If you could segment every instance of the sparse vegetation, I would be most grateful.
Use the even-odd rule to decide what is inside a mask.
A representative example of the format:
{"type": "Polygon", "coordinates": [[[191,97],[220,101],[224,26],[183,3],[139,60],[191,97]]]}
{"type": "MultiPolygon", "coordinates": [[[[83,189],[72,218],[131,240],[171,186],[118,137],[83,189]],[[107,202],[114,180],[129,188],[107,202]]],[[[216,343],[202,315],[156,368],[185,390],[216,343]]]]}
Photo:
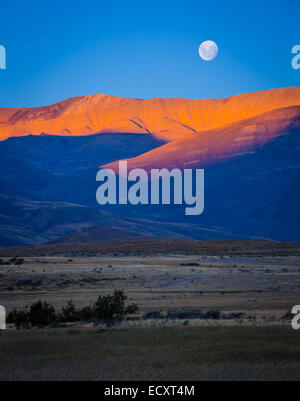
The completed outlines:
{"type": "Polygon", "coordinates": [[[24,259],[15,257],[13,257],[8,260],[4,261],[3,259],[0,259],[0,266],[3,265],[1,266],[16,265],[22,265],[24,263],[24,259]]]}
{"type": "Polygon", "coordinates": [[[221,318],[221,312],[217,310],[209,310],[205,312],[201,311],[197,309],[192,309],[194,310],[176,311],[168,311],[167,316],[168,319],[201,319],[206,320],[210,319],[213,320],[217,320],[221,318]]]}
{"type": "Polygon", "coordinates": [[[18,287],[29,287],[27,286],[34,287],[38,287],[42,285],[42,280],[38,279],[22,279],[24,280],[19,280],[14,284],[18,287]]]}
{"type": "Polygon", "coordinates": [[[220,319],[221,315],[220,311],[216,310],[210,310],[206,312],[206,319],[211,319],[216,320],[220,319]]]}
{"type": "MultiPolygon", "coordinates": [[[[237,255],[260,256],[268,255],[279,256],[293,256],[300,255],[300,247],[299,243],[276,242],[265,240],[225,240],[205,241],[170,239],[157,239],[144,239],[118,243],[117,242],[90,244],[72,244],[72,257],[111,255],[117,257],[117,256],[167,254],[198,255],[219,255],[223,257],[226,255],[237,255]]],[[[0,257],[10,257],[22,254],[24,256],[36,257],[45,256],[69,256],[70,248],[70,244],[57,244],[55,245],[41,245],[34,247],[16,248],[12,249],[0,250],[0,257]]]]}
{"type": "Polygon", "coordinates": [[[151,311],[147,313],[146,313],[144,317],[145,320],[156,319],[163,319],[164,317],[161,312],[162,311],[151,311]]]}
{"type": "Polygon", "coordinates": [[[193,262],[188,262],[187,263],[183,263],[179,264],[182,266],[189,267],[195,267],[200,266],[199,263],[193,262]]]}
{"type": "MultiPolygon", "coordinates": [[[[126,257],[121,252],[117,260],[110,256],[90,258],[74,258],[71,266],[68,257],[27,258],[22,266],[15,266],[15,261],[4,257],[1,262],[10,264],[0,266],[0,289],[8,311],[18,308],[8,315],[8,323],[14,324],[20,331],[11,330],[1,333],[0,362],[0,381],[5,375],[9,378],[50,379],[60,378],[73,379],[163,379],[182,380],[254,378],[290,379],[297,378],[300,370],[299,349],[295,346],[297,333],[290,328],[290,321],[293,316],[290,312],[283,317],[285,311],[290,311],[299,290],[300,257],[276,258],[264,251],[266,256],[252,258],[236,256],[209,256],[177,255],[146,257],[126,257]],[[55,320],[45,326],[33,325],[30,320],[30,306],[41,299],[55,306],[55,320]],[[113,303],[114,288],[125,287],[125,300],[120,296],[112,320],[110,313],[103,317],[103,306],[113,303]],[[42,333],[38,330],[22,331],[34,327],[43,327],[42,333]],[[95,303],[99,294],[101,301],[96,312],[95,303]],[[200,264],[193,267],[181,267],[186,263],[200,264]],[[142,306],[137,314],[135,303],[142,306]],[[281,288],[278,293],[274,288],[281,288]]],[[[223,248],[222,255],[227,255],[223,248]]]]}
{"type": "Polygon", "coordinates": [[[125,303],[127,297],[124,292],[120,290],[116,290],[113,295],[99,296],[99,297],[94,306],[87,306],[78,310],[71,299],[68,301],[65,307],[62,308],[62,312],[57,314],[54,307],[46,302],[38,301],[32,305],[29,312],[13,310],[8,316],[7,323],[15,325],[17,329],[27,329],[31,327],[37,327],[42,328],[54,323],[67,323],[81,321],[90,321],[96,319],[103,322],[108,325],[112,324],[116,321],[122,321],[125,316],[136,313],[138,309],[137,305],[133,304],[126,306],[125,303]]]}

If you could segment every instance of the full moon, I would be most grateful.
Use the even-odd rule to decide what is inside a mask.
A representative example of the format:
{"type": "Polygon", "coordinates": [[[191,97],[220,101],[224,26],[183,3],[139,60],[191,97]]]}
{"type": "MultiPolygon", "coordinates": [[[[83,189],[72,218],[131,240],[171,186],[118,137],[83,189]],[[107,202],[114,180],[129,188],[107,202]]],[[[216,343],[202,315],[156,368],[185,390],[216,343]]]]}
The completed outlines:
{"type": "Polygon", "coordinates": [[[209,40],[202,43],[199,48],[199,54],[202,59],[206,61],[210,61],[214,59],[215,59],[218,54],[218,48],[217,44],[213,41],[212,41],[209,40]]]}

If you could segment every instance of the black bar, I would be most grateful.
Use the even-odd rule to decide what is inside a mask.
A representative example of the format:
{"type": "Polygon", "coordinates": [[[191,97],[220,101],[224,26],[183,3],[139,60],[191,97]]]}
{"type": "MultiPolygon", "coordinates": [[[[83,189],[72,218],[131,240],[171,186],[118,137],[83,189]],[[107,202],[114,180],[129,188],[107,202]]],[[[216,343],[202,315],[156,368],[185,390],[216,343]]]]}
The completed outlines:
{"type": "Polygon", "coordinates": [[[100,392],[104,397],[104,399],[111,400],[119,399],[124,400],[145,400],[150,398],[154,400],[159,399],[188,400],[199,398],[200,394],[200,382],[99,382],[100,388],[101,388],[100,392]]]}

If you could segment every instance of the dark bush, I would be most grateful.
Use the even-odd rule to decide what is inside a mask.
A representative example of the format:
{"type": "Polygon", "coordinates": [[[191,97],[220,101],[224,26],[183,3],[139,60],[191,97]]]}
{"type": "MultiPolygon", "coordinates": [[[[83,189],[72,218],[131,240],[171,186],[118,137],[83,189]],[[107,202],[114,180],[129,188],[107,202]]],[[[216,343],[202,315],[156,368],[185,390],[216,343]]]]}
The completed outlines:
{"type": "Polygon", "coordinates": [[[194,310],[178,311],[168,311],[167,318],[172,319],[205,319],[205,314],[201,312],[201,311],[197,309],[192,309],[194,310]]]}
{"type": "Polygon", "coordinates": [[[122,320],[125,313],[125,302],[127,298],[123,291],[114,291],[114,295],[100,296],[95,304],[95,309],[96,317],[107,322],[114,320],[122,320]]]}
{"type": "Polygon", "coordinates": [[[17,310],[15,308],[12,312],[8,313],[7,318],[6,316],[6,320],[7,324],[14,324],[15,322],[15,315],[17,314],[17,310]]]}
{"type": "Polygon", "coordinates": [[[132,305],[128,305],[125,310],[125,314],[127,315],[136,313],[139,309],[137,305],[135,304],[130,304],[132,305]]]}
{"type": "Polygon", "coordinates": [[[102,320],[108,324],[109,324],[116,320],[122,320],[125,315],[136,312],[138,307],[135,305],[129,305],[126,309],[125,302],[127,297],[123,291],[117,290],[114,293],[114,295],[100,296],[95,304],[94,308],[96,317],[100,320],[102,320]]]}
{"type": "Polygon", "coordinates": [[[40,301],[31,306],[29,314],[30,322],[33,326],[40,327],[44,327],[52,323],[56,320],[56,316],[54,307],[51,305],[45,302],[43,303],[40,301]]]}
{"type": "Polygon", "coordinates": [[[206,312],[206,319],[212,319],[216,320],[220,319],[221,315],[220,311],[216,310],[210,310],[206,312]]]}
{"type": "MultiPolygon", "coordinates": [[[[227,320],[231,320],[242,319],[245,315],[244,313],[240,312],[236,313],[231,313],[227,315],[223,315],[222,318],[222,319],[227,320]]],[[[248,320],[252,320],[256,318],[249,316],[248,315],[248,320]]]]}
{"type": "Polygon", "coordinates": [[[186,263],[181,263],[180,266],[191,267],[195,267],[200,266],[200,264],[195,262],[190,262],[186,263]]]}
{"type": "Polygon", "coordinates": [[[22,265],[24,263],[24,259],[20,258],[19,259],[17,258],[12,258],[14,259],[10,259],[10,262],[15,264],[16,265],[22,265]]]}
{"type": "Polygon", "coordinates": [[[65,322],[75,322],[80,320],[80,315],[75,306],[72,300],[69,300],[67,304],[62,310],[62,321],[65,322]]]}
{"type": "Polygon", "coordinates": [[[7,317],[7,323],[10,324],[15,324],[15,325],[18,330],[21,329],[29,329],[30,327],[30,321],[29,314],[23,311],[19,311],[13,310],[15,311],[10,312],[7,317]]]}
{"type": "Polygon", "coordinates": [[[63,308],[61,313],[57,314],[53,306],[45,302],[38,301],[31,306],[29,313],[22,311],[13,310],[7,317],[7,323],[11,324],[15,324],[18,329],[21,328],[37,327],[42,328],[54,323],[58,324],[61,323],[81,321],[90,321],[98,319],[103,321],[108,325],[118,320],[122,320],[127,315],[132,314],[138,311],[137,305],[133,304],[125,306],[125,302],[127,298],[123,291],[115,291],[113,295],[100,296],[94,306],[95,307],[87,306],[82,309],[77,310],[72,300],[68,301],[67,305],[63,308]]]}
{"type": "Polygon", "coordinates": [[[96,313],[93,307],[89,306],[87,306],[78,311],[79,317],[81,321],[89,321],[93,320],[96,316],[96,313]]]}
{"type": "Polygon", "coordinates": [[[19,287],[23,287],[28,286],[37,287],[42,285],[42,280],[38,279],[25,279],[23,280],[19,280],[16,282],[16,286],[19,287]]]}
{"type": "Polygon", "coordinates": [[[150,311],[152,312],[148,312],[144,317],[145,320],[152,319],[163,319],[163,316],[160,311],[150,311]]]}
{"type": "Polygon", "coordinates": [[[170,319],[219,319],[221,318],[221,314],[219,311],[215,310],[210,310],[206,312],[201,312],[201,311],[197,309],[192,309],[194,310],[178,311],[168,311],[167,318],[170,319]]]}
{"type": "Polygon", "coordinates": [[[293,320],[293,319],[295,316],[296,315],[292,314],[289,310],[286,314],[281,317],[281,320],[293,320]]]}
{"type": "Polygon", "coordinates": [[[15,325],[18,330],[21,329],[29,329],[30,327],[30,321],[29,314],[23,311],[20,311],[16,313],[15,318],[15,325]]]}

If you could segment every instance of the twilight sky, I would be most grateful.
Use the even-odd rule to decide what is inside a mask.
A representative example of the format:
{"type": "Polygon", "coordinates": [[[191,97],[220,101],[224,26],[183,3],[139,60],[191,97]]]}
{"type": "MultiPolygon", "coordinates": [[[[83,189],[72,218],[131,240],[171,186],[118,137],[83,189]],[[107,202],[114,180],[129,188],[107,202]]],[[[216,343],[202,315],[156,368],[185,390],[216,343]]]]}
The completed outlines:
{"type": "Polygon", "coordinates": [[[172,97],[194,98],[225,97],[241,93],[280,87],[300,85],[300,70],[291,69],[291,48],[300,42],[300,0],[254,0],[247,3],[235,0],[220,1],[184,0],[147,0],[81,1],[73,0],[49,1],[17,0],[13,2],[2,2],[0,10],[0,45],[5,45],[7,52],[7,70],[0,70],[0,107],[45,105],[74,96],[102,93],[133,98],[172,97]],[[205,40],[214,40],[219,46],[219,56],[214,60],[206,63],[198,56],[198,46],[205,40]]]}

